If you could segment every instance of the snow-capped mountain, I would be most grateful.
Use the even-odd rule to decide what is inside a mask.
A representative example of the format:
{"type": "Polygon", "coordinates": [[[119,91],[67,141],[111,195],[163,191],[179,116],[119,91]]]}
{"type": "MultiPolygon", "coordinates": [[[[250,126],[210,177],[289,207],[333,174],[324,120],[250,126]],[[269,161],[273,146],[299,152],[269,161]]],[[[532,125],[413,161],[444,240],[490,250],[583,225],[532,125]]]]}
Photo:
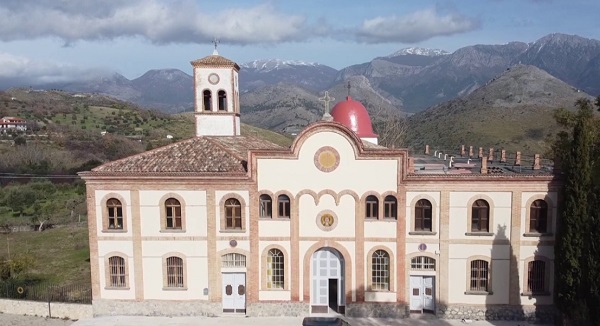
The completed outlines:
{"type": "Polygon", "coordinates": [[[244,63],[240,67],[240,80],[244,80],[240,90],[242,92],[246,92],[269,85],[284,83],[295,84],[310,90],[321,90],[329,87],[338,71],[328,66],[313,62],[291,60],[269,59],[262,59],[244,63]]]}
{"type": "Polygon", "coordinates": [[[413,55],[428,56],[433,57],[446,55],[451,53],[448,52],[440,49],[432,49],[417,47],[410,47],[408,48],[404,48],[389,55],[386,57],[394,57],[404,55],[413,55]]]}
{"type": "Polygon", "coordinates": [[[295,66],[303,66],[305,67],[310,66],[314,67],[321,66],[320,63],[295,60],[268,59],[261,59],[248,62],[244,63],[240,65],[241,68],[250,69],[263,72],[269,72],[273,70],[285,69],[292,68],[295,66]]]}

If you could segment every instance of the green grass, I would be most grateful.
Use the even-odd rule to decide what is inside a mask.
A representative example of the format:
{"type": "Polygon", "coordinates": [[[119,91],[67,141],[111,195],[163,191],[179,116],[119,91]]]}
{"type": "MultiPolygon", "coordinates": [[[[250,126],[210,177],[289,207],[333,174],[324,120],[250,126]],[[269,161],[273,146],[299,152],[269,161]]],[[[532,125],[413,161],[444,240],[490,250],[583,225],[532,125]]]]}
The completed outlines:
{"type": "Polygon", "coordinates": [[[34,263],[32,267],[26,274],[26,278],[32,280],[46,281],[62,285],[81,284],[90,284],[89,246],[87,226],[68,225],[53,229],[49,229],[42,232],[17,232],[0,235],[0,251],[0,257],[6,258],[10,251],[11,255],[28,253],[33,256],[34,263]]]}

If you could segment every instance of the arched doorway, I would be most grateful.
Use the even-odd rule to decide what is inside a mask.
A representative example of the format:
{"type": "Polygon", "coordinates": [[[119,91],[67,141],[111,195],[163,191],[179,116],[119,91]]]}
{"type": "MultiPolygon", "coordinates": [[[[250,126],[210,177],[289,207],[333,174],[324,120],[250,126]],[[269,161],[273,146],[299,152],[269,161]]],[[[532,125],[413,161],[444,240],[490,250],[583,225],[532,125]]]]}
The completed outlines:
{"type": "Polygon", "coordinates": [[[340,252],[333,248],[325,247],[314,252],[311,258],[311,313],[327,313],[332,312],[344,314],[345,309],[345,290],[344,286],[345,280],[345,268],[344,259],[340,252]]]}

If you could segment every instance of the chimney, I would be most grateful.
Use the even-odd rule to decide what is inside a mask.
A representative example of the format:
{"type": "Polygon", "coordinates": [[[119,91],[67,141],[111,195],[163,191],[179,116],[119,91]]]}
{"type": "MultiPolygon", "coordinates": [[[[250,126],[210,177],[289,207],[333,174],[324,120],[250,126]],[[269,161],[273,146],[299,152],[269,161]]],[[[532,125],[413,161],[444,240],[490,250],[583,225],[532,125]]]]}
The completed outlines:
{"type": "Polygon", "coordinates": [[[490,163],[494,161],[494,148],[489,148],[488,156],[488,160],[490,163]]]}
{"type": "Polygon", "coordinates": [[[520,166],[521,164],[521,153],[522,152],[518,151],[517,150],[515,160],[515,164],[513,165],[517,166],[520,166]]]}
{"type": "Polygon", "coordinates": [[[428,155],[430,154],[429,147],[429,145],[425,145],[425,154],[428,155]]]}
{"type": "Polygon", "coordinates": [[[484,156],[483,153],[483,148],[481,147],[479,147],[478,154],[478,158],[482,158],[484,156]]]}
{"type": "Polygon", "coordinates": [[[461,157],[464,157],[466,154],[465,149],[465,145],[461,145],[461,149],[460,153],[461,157]]]}
{"type": "Polygon", "coordinates": [[[540,154],[536,154],[535,153],[534,158],[533,170],[537,170],[541,169],[540,158],[540,154]]]}
{"type": "Polygon", "coordinates": [[[501,157],[500,162],[502,163],[506,163],[507,159],[506,161],[506,150],[502,149],[504,150],[501,150],[501,157]]]}
{"type": "Polygon", "coordinates": [[[473,146],[469,146],[469,156],[471,159],[474,155],[473,148],[473,146]]]}
{"type": "Polygon", "coordinates": [[[488,173],[487,166],[487,158],[482,156],[481,159],[481,168],[480,173],[482,174],[486,174],[488,173]]]}
{"type": "Polygon", "coordinates": [[[414,173],[415,169],[414,164],[414,158],[412,157],[408,157],[408,173],[414,173]]]}

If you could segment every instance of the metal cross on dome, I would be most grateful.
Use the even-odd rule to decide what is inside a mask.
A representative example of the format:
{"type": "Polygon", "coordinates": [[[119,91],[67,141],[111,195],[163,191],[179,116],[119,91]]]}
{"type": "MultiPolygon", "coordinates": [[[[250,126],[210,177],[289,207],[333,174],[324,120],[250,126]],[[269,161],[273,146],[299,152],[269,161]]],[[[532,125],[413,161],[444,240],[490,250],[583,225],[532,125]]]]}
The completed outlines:
{"type": "Polygon", "coordinates": [[[323,116],[323,120],[331,120],[331,116],[329,112],[329,105],[330,101],[334,101],[336,99],[328,95],[330,94],[326,90],[325,93],[323,97],[319,98],[320,101],[324,102],[324,107],[325,111],[323,116]]]}

